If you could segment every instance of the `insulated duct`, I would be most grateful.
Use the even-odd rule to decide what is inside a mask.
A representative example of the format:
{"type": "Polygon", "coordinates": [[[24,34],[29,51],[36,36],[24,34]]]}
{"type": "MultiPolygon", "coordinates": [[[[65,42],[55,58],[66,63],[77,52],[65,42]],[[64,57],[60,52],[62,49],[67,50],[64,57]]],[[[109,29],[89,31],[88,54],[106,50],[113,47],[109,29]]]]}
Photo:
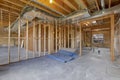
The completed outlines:
{"type": "Polygon", "coordinates": [[[105,1],[103,0],[101,0],[101,5],[103,11],[105,8],[105,1]]]}

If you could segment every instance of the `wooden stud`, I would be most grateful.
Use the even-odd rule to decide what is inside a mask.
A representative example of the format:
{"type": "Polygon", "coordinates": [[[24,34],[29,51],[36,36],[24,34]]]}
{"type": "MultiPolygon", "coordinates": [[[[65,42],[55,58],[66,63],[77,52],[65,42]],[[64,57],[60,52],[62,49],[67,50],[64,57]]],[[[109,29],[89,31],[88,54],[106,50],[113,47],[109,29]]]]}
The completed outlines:
{"type": "Polygon", "coordinates": [[[41,55],[41,24],[39,22],[39,35],[38,33],[39,37],[39,58],[41,55]]]}
{"type": "Polygon", "coordinates": [[[36,39],[35,32],[36,32],[35,28],[36,30],[35,25],[35,20],[33,23],[33,58],[35,58],[36,48],[36,44],[35,37],[36,39]]]}
{"type": "Polygon", "coordinates": [[[72,47],[72,43],[73,45],[72,40],[72,36],[73,38],[72,31],[72,25],[70,25],[70,30],[71,34],[70,32],[71,36],[71,49],[72,47]]]}
{"type": "Polygon", "coordinates": [[[66,26],[64,26],[64,48],[66,48],[66,26]]]}
{"type": "Polygon", "coordinates": [[[1,20],[0,18],[1,26],[3,26],[3,14],[2,16],[3,12],[1,8],[0,11],[1,20]]]}
{"type": "Polygon", "coordinates": [[[111,6],[111,2],[113,1],[109,0],[109,9],[111,6]]]}
{"type": "Polygon", "coordinates": [[[46,25],[44,25],[44,57],[46,54],[46,25]]]}
{"type": "Polygon", "coordinates": [[[80,22],[80,56],[82,56],[82,38],[81,40],[82,36],[82,30],[81,26],[82,27],[80,22]]]}
{"type": "Polygon", "coordinates": [[[69,47],[69,29],[70,25],[68,23],[68,49],[69,47]]]}
{"type": "Polygon", "coordinates": [[[11,20],[10,16],[10,12],[9,14],[9,21],[8,34],[8,63],[10,63],[10,43],[11,39],[10,41],[11,34],[11,30],[10,25],[11,25],[10,18],[11,20]]]}
{"type": "Polygon", "coordinates": [[[20,18],[19,16],[18,28],[18,61],[20,61],[20,30],[21,32],[20,27],[21,27],[20,24],[20,18]]]}
{"type": "Polygon", "coordinates": [[[26,59],[28,59],[28,20],[26,20],[26,59]]]}
{"type": "Polygon", "coordinates": [[[111,48],[110,46],[111,50],[110,48],[111,53],[110,51],[111,56],[111,60],[114,61],[115,60],[114,47],[114,32],[115,24],[115,20],[114,15],[111,15],[111,48]]]}
{"type": "Polygon", "coordinates": [[[99,5],[97,0],[95,0],[95,1],[98,11],[100,10],[99,5]]]}
{"type": "Polygon", "coordinates": [[[56,35],[55,33],[56,38],[55,42],[56,41],[56,45],[55,49],[56,47],[56,53],[57,51],[57,45],[58,41],[57,40],[58,40],[57,31],[58,33],[57,28],[58,28],[57,25],[57,20],[55,20],[55,31],[56,35]]]}
{"type": "Polygon", "coordinates": [[[51,41],[51,34],[50,30],[51,32],[51,27],[49,23],[48,28],[48,54],[52,53],[51,52],[51,43],[50,45],[51,41]]]}

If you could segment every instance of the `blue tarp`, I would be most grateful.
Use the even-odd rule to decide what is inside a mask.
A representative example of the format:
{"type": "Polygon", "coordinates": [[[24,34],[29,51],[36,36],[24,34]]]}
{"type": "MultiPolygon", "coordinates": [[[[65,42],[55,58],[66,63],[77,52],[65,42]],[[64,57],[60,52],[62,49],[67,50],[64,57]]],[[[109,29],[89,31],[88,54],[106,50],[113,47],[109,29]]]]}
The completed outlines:
{"type": "Polygon", "coordinates": [[[76,53],[64,50],[60,50],[56,53],[55,53],[48,55],[48,57],[58,61],[66,63],[67,62],[75,59],[78,55],[76,53]]]}

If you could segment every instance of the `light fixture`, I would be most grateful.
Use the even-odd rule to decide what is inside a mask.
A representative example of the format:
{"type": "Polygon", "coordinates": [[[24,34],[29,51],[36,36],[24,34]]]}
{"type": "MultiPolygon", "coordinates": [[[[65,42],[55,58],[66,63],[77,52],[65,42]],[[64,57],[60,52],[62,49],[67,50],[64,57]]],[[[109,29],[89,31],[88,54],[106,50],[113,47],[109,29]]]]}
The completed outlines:
{"type": "Polygon", "coordinates": [[[91,22],[95,24],[97,22],[95,21],[91,22]]]}
{"type": "Polygon", "coordinates": [[[49,0],[50,3],[53,3],[53,0],[49,0]]]}

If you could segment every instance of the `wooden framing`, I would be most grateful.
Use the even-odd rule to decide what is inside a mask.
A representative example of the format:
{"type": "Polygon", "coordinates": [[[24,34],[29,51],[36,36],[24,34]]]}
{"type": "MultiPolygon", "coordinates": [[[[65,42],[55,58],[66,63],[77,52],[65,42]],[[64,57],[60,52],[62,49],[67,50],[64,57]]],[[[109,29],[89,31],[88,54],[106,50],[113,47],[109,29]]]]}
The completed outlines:
{"type": "Polygon", "coordinates": [[[115,60],[114,49],[114,32],[115,24],[115,20],[114,15],[111,15],[111,45],[110,49],[111,59],[113,62],[115,60]]]}
{"type": "Polygon", "coordinates": [[[70,25],[68,23],[68,49],[70,47],[69,44],[69,29],[70,25]]]}
{"type": "Polygon", "coordinates": [[[112,1],[110,0],[109,1],[109,6],[108,6],[110,9],[112,1]]]}
{"type": "Polygon", "coordinates": [[[51,25],[49,23],[48,28],[48,54],[52,53],[51,52],[51,47],[50,49],[51,45],[51,25]]]}
{"type": "Polygon", "coordinates": [[[34,20],[33,25],[33,58],[35,58],[36,50],[36,34],[35,36],[36,33],[35,32],[37,31],[35,30],[36,28],[35,24],[36,25],[34,20]]]}
{"type": "Polygon", "coordinates": [[[39,37],[39,46],[38,44],[39,48],[39,58],[41,55],[41,23],[39,23],[39,32],[38,30],[39,34],[38,33],[39,37]]]}
{"type": "Polygon", "coordinates": [[[80,22],[80,54],[78,55],[82,56],[82,38],[81,40],[82,36],[82,27],[80,22]]]}
{"type": "Polygon", "coordinates": [[[28,20],[26,20],[26,59],[28,59],[28,20]]]}
{"type": "Polygon", "coordinates": [[[56,32],[55,37],[56,35],[56,41],[55,39],[56,43],[55,47],[56,45],[55,49],[56,47],[56,52],[57,52],[58,40],[58,36],[57,35],[58,33],[57,28],[58,28],[57,24],[57,20],[55,20],[55,34],[56,32]]]}
{"type": "Polygon", "coordinates": [[[44,55],[46,55],[46,25],[42,25],[44,26],[44,55]]]}
{"type": "Polygon", "coordinates": [[[11,34],[11,30],[10,25],[11,25],[10,18],[11,20],[10,16],[10,12],[9,14],[9,21],[8,34],[8,63],[10,63],[10,43],[11,39],[10,41],[11,34]]]}
{"type": "Polygon", "coordinates": [[[98,11],[100,10],[99,5],[97,0],[95,0],[95,1],[98,11]]]}
{"type": "Polygon", "coordinates": [[[21,25],[20,27],[21,21],[20,23],[20,18],[19,16],[18,28],[18,61],[20,61],[20,29],[21,25]]]}

